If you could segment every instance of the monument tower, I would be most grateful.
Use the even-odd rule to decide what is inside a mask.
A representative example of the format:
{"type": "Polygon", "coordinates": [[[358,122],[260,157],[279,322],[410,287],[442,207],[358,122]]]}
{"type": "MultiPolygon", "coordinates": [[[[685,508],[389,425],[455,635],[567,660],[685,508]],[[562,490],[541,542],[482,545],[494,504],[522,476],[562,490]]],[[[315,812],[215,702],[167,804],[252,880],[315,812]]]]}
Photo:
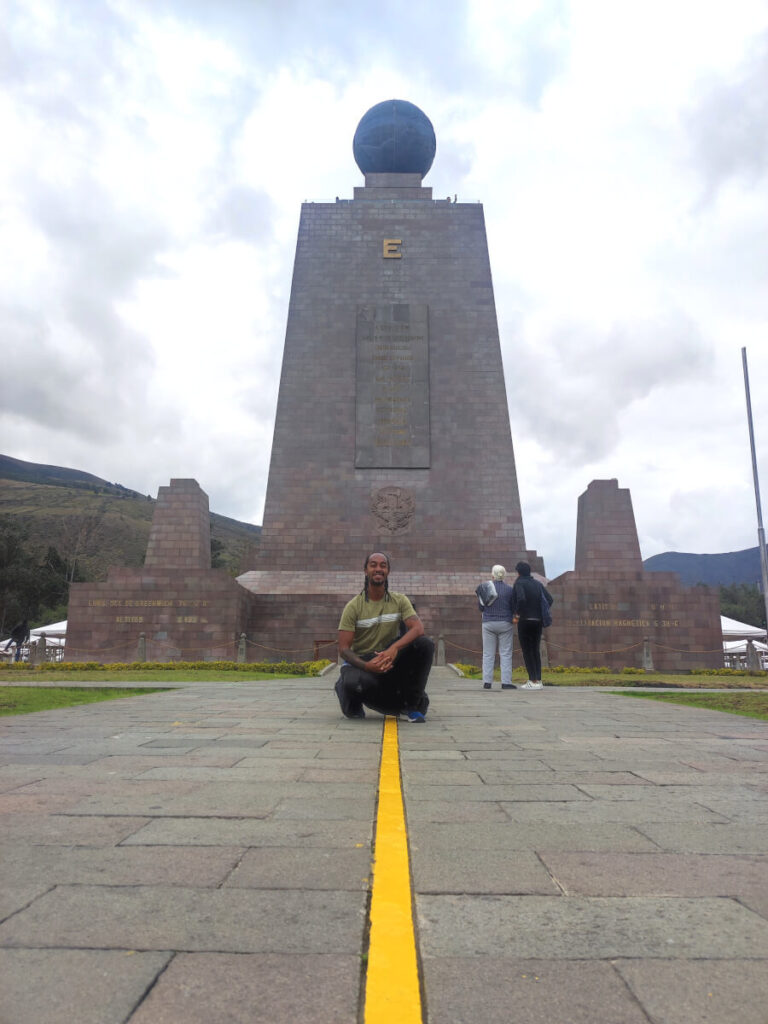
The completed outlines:
{"type": "Polygon", "coordinates": [[[303,645],[334,636],[342,604],[361,587],[363,559],[368,552],[381,549],[391,555],[394,588],[411,594],[431,631],[479,646],[473,589],[497,561],[510,566],[523,557],[542,572],[539,556],[526,551],[482,204],[432,198],[432,189],[421,185],[436,153],[435,135],[428,117],[410,102],[392,100],[376,105],[364,115],[354,136],[353,152],[366,184],[355,188],[352,199],[302,205],[261,542],[257,565],[238,580],[256,595],[260,607],[251,632],[283,640],[301,633],[303,645]],[[311,609],[312,623],[281,619],[289,593],[311,609]]]}

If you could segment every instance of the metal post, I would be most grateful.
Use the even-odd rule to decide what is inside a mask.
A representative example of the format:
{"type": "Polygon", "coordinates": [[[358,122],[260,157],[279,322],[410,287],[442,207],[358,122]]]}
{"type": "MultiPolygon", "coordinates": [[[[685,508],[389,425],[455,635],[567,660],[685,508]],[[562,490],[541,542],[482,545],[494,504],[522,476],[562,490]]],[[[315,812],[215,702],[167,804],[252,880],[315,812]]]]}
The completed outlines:
{"type": "Polygon", "coordinates": [[[139,635],[137,654],[137,661],[142,662],[146,662],[146,636],[143,632],[139,635]]]}
{"type": "Polygon", "coordinates": [[[546,639],[542,638],[540,645],[541,664],[543,669],[550,669],[549,659],[548,646],[546,639]]]}
{"type": "Polygon", "coordinates": [[[237,655],[237,662],[243,664],[246,662],[246,642],[247,638],[245,633],[241,633],[239,639],[237,655]]]}
{"type": "Polygon", "coordinates": [[[437,666],[445,666],[446,662],[446,657],[444,636],[441,633],[438,638],[437,651],[437,666]]]}
{"type": "Polygon", "coordinates": [[[742,357],[747,407],[747,412],[754,484],[758,526],[758,542],[760,553],[763,593],[766,622],[766,626],[768,630],[768,557],[766,552],[765,533],[763,527],[758,475],[753,426],[746,348],[742,347],[742,357]]]}

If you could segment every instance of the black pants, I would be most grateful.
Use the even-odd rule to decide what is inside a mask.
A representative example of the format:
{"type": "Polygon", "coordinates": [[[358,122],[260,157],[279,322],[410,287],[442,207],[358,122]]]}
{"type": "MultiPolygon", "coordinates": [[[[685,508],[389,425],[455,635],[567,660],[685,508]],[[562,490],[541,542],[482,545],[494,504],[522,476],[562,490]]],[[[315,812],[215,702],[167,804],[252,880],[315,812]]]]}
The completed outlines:
{"type": "Polygon", "coordinates": [[[430,701],[425,691],[428,676],[433,662],[434,644],[428,637],[422,636],[398,652],[393,666],[388,672],[376,674],[350,665],[342,666],[340,677],[335,686],[342,712],[347,717],[361,717],[362,705],[381,713],[396,715],[402,711],[414,710],[426,713],[430,701]]]}
{"type": "Polygon", "coordinates": [[[541,681],[541,665],[540,644],[542,633],[542,620],[525,619],[521,618],[518,623],[518,633],[519,643],[528,676],[531,681],[541,681]]]}

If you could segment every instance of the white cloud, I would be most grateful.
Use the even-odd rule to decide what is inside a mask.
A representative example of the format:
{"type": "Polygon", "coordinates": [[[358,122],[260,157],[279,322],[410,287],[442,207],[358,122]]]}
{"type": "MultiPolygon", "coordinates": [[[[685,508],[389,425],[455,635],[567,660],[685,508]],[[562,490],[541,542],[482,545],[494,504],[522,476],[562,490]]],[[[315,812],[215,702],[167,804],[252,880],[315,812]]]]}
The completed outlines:
{"type": "Polygon", "coordinates": [[[692,551],[736,549],[754,544],[754,515],[739,348],[749,346],[758,452],[764,477],[768,466],[768,355],[765,351],[766,207],[766,69],[768,6],[763,0],[734,0],[726,11],[685,0],[664,2],[450,0],[442,5],[386,4],[180,0],[10,0],[0,35],[0,132],[6,144],[0,171],[0,218],[5,242],[0,287],[0,339],[6,367],[23,351],[25,385],[7,390],[1,418],[6,453],[29,460],[72,465],[151,493],[173,476],[196,476],[220,513],[259,520],[263,502],[300,202],[348,197],[360,177],[351,155],[351,138],[361,114],[381,99],[398,96],[419,104],[435,124],[439,151],[427,181],[437,195],[484,201],[526,532],[554,573],[572,565],[577,497],[594,477],[614,477],[631,490],[644,556],[670,547],[692,551]]]}

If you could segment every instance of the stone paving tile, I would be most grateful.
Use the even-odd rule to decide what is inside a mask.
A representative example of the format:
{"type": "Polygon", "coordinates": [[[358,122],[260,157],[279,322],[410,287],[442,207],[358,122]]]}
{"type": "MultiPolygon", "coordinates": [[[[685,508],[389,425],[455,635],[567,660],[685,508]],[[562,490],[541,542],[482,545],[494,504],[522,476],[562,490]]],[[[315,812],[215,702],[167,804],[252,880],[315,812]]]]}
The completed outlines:
{"type": "Polygon", "coordinates": [[[68,750],[56,753],[38,753],[20,752],[12,753],[5,750],[0,756],[0,763],[7,765],[28,765],[46,767],[61,765],[86,765],[101,757],[100,753],[93,751],[75,751],[68,750]]]}
{"type": "Polygon", "coordinates": [[[697,855],[661,853],[613,853],[539,851],[540,858],[568,893],[589,896],[635,896],[658,895],[691,896],[738,896],[746,892],[765,892],[768,899],[768,856],[697,855]]]}
{"type": "Polygon", "coordinates": [[[579,787],[585,794],[597,800],[608,801],[630,801],[645,800],[649,798],[649,789],[657,797],[670,801],[676,799],[687,801],[705,802],[710,808],[714,799],[725,801],[743,799],[768,805],[768,790],[763,793],[759,787],[753,787],[747,784],[734,781],[729,785],[709,785],[705,795],[695,786],[672,784],[653,786],[649,783],[645,786],[610,786],[585,783],[579,787]]]}
{"type": "Polygon", "coordinates": [[[414,887],[418,893],[527,894],[557,895],[562,891],[534,852],[518,851],[511,854],[506,851],[481,849],[466,850],[437,848],[424,844],[413,845],[411,852],[414,887]]]}
{"type": "Polygon", "coordinates": [[[576,950],[581,959],[646,958],[676,957],[718,959],[768,957],[768,922],[732,900],[721,898],[640,898],[628,899],[534,896],[482,896],[418,895],[417,904],[422,947],[425,956],[495,956],[501,948],[509,956],[523,958],[570,959],[576,950]]]}
{"type": "Polygon", "coordinates": [[[2,843],[0,847],[0,901],[4,887],[30,885],[45,880],[44,888],[59,884],[150,885],[168,885],[216,887],[228,877],[244,853],[241,847],[106,847],[102,848],[14,845],[2,843]]]}
{"type": "Polygon", "coordinates": [[[548,767],[539,771],[531,770],[521,774],[504,775],[500,773],[496,774],[482,769],[481,776],[488,785],[513,783],[521,787],[527,786],[556,784],[582,788],[590,785],[648,787],[653,785],[650,781],[627,771],[615,772],[589,771],[560,771],[556,773],[548,767]]]}
{"type": "Polygon", "coordinates": [[[7,918],[26,907],[52,888],[52,884],[42,878],[26,878],[6,884],[0,890],[0,920],[7,918]]]}
{"type": "Polygon", "coordinates": [[[242,952],[321,953],[330,950],[342,954],[359,955],[364,925],[365,893],[288,890],[217,889],[147,886],[121,887],[77,886],[59,887],[39,898],[28,908],[0,924],[0,947],[53,947],[156,950],[242,952]]]}
{"type": "Polygon", "coordinates": [[[202,787],[200,782],[180,780],[154,782],[147,782],[141,778],[130,777],[126,778],[117,773],[107,778],[103,774],[99,777],[69,776],[60,777],[56,776],[31,783],[14,791],[20,794],[31,794],[61,798],[73,797],[77,800],[92,797],[99,797],[109,794],[120,796],[141,792],[158,795],[176,795],[190,793],[202,787]]]}
{"type": "Polygon", "coordinates": [[[566,828],[556,823],[528,823],[516,825],[509,821],[505,824],[487,823],[481,829],[469,824],[422,823],[410,830],[413,842],[433,845],[442,848],[462,847],[466,849],[531,850],[656,851],[659,847],[636,829],[623,824],[601,824],[591,825],[571,824],[566,828]]]}
{"type": "Polygon", "coordinates": [[[130,1019],[130,1024],[186,1024],[276,1024],[282,1022],[321,1024],[350,1024],[357,1020],[360,979],[359,957],[349,955],[236,955],[203,953],[177,955],[140,1008],[130,1019]]]}
{"type": "Polygon", "coordinates": [[[547,785],[521,785],[516,783],[487,785],[479,783],[473,786],[466,785],[460,786],[440,784],[426,784],[422,778],[416,779],[410,773],[404,788],[410,805],[426,800],[433,801],[508,801],[555,802],[572,801],[581,803],[588,802],[589,797],[575,787],[555,784],[547,785]]]}
{"type": "Polygon", "coordinates": [[[224,883],[224,888],[268,888],[348,890],[352,891],[369,890],[371,882],[371,852],[368,845],[353,849],[342,849],[266,847],[247,850],[233,872],[224,883]]]}
{"type": "Polygon", "coordinates": [[[17,789],[11,792],[0,795],[0,815],[15,813],[51,813],[62,812],[72,808],[78,801],[78,794],[68,796],[57,793],[33,792],[17,789]]]}
{"type": "Polygon", "coordinates": [[[0,975],[3,979],[0,995],[0,1021],[7,1024],[123,1024],[149,987],[171,958],[170,952],[137,953],[100,950],[0,949],[0,975]]]}
{"type": "Polygon", "coordinates": [[[714,797],[708,793],[700,798],[700,802],[715,812],[735,822],[747,824],[768,824],[768,796],[763,793],[746,794],[741,793],[726,797],[721,796],[716,793],[714,797]]]}
{"type": "MultiPolygon", "coordinates": [[[[345,768],[328,768],[324,766],[307,768],[302,772],[298,781],[305,783],[321,783],[325,784],[340,783],[347,781],[350,775],[349,770],[345,768]]],[[[356,782],[370,786],[378,786],[378,765],[367,768],[358,767],[355,768],[354,775],[356,782]]]]}
{"type": "Polygon", "coordinates": [[[256,791],[244,783],[223,784],[218,782],[190,787],[188,783],[132,780],[133,791],[119,791],[113,795],[103,794],[87,798],[68,809],[67,813],[86,815],[129,814],[151,817],[250,817],[263,818],[269,816],[279,802],[279,796],[256,791]]]}
{"type": "Polygon", "coordinates": [[[12,842],[33,843],[47,845],[82,846],[113,846],[125,839],[148,822],[149,818],[135,817],[105,817],[85,816],[81,817],[47,814],[20,814],[3,814],[1,839],[5,843],[12,842]]]}
{"type": "Polygon", "coordinates": [[[475,822],[482,824],[490,822],[504,822],[508,818],[498,804],[489,801],[465,800],[442,801],[420,800],[409,803],[407,811],[407,819],[410,827],[417,827],[420,823],[431,822],[462,823],[475,822]]]}
{"type": "MultiPolygon", "coordinates": [[[[287,820],[279,821],[219,819],[211,818],[181,818],[177,819],[156,819],[135,830],[122,845],[173,846],[197,845],[204,846],[236,846],[253,847],[270,846],[327,847],[354,848],[357,843],[369,844],[372,840],[373,824],[370,819],[358,821],[287,820]]],[[[646,848],[652,844],[646,843],[639,848],[646,848]]]]}
{"type": "Polygon", "coordinates": [[[586,961],[520,960],[504,957],[500,949],[484,958],[426,957],[423,964],[428,996],[428,1019],[435,1024],[559,1024],[648,1024],[648,1018],[610,964],[586,961]]]}
{"type": "Polygon", "coordinates": [[[616,969],[645,1010],[652,1021],[661,1024],[765,1024],[768,1019],[768,973],[764,959],[688,961],[684,960],[650,961],[623,960],[616,964],[616,969]]]}
{"type": "Polygon", "coordinates": [[[622,823],[639,826],[649,822],[700,823],[704,822],[727,823],[727,818],[690,799],[666,799],[663,795],[655,791],[646,795],[645,799],[632,801],[596,801],[541,802],[531,803],[522,801],[514,802],[503,801],[499,804],[513,822],[542,822],[559,823],[566,828],[572,824],[597,823],[622,823]]]}
{"type": "Polygon", "coordinates": [[[334,798],[323,794],[312,797],[281,799],[271,816],[271,821],[288,820],[306,820],[339,821],[372,819],[375,812],[375,793],[371,792],[365,797],[356,797],[334,798]]]}
{"type": "Polygon", "coordinates": [[[752,826],[745,824],[708,824],[682,823],[678,825],[663,823],[643,823],[640,830],[661,849],[669,852],[725,854],[759,854],[768,853],[768,824],[759,824],[752,826]]]}
{"type": "Polygon", "coordinates": [[[747,786],[751,789],[757,789],[764,792],[768,791],[768,777],[751,771],[745,768],[743,772],[729,771],[701,771],[694,769],[675,772],[660,772],[643,770],[637,774],[642,779],[659,786],[711,786],[715,788],[734,786],[747,786]]]}
{"type": "Polygon", "coordinates": [[[151,768],[141,773],[140,778],[167,780],[181,779],[216,782],[233,781],[245,782],[252,779],[257,779],[262,782],[270,779],[284,781],[298,781],[306,767],[299,761],[264,761],[259,764],[246,765],[243,758],[237,762],[235,767],[229,768],[191,765],[183,766],[171,765],[151,768]]]}

